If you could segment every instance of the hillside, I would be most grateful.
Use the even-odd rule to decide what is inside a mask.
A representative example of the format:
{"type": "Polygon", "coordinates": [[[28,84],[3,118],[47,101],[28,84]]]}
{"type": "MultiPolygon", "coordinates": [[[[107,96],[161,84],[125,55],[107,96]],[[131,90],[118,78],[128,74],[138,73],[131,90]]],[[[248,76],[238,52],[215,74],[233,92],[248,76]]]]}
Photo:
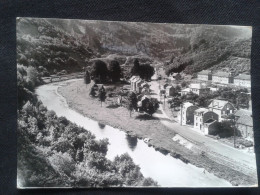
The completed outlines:
{"type": "Polygon", "coordinates": [[[32,66],[37,68],[42,67],[47,69],[47,73],[53,74],[55,69],[58,71],[65,69],[69,72],[73,72],[82,70],[85,65],[85,60],[94,56],[95,57],[94,53],[85,43],[81,41],[79,37],[71,35],[54,25],[50,23],[45,19],[39,19],[19,18],[17,21],[17,63],[26,66],[32,66]]]}
{"type": "Polygon", "coordinates": [[[120,59],[133,58],[133,56],[142,56],[153,59],[151,63],[163,62],[166,72],[179,71],[184,71],[189,74],[195,73],[204,69],[234,68],[236,63],[241,68],[237,71],[249,72],[250,68],[251,32],[250,28],[240,28],[232,26],[192,25],[184,24],[143,23],[131,22],[119,22],[95,21],[73,20],[47,19],[38,19],[20,18],[17,22],[17,43],[18,63],[26,66],[31,63],[34,66],[44,66],[52,73],[53,69],[59,70],[66,69],[70,71],[76,71],[81,69],[93,58],[101,58],[106,60],[108,55],[108,62],[111,58],[111,55],[118,55],[120,59]]]}

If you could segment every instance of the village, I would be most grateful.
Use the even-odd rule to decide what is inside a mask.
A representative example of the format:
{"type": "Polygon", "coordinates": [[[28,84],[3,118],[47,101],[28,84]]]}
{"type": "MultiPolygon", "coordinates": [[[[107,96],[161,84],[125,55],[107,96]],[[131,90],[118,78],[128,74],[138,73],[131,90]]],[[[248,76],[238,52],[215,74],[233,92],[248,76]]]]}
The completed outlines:
{"type": "Polygon", "coordinates": [[[147,98],[156,97],[161,103],[160,109],[173,121],[179,124],[207,136],[214,135],[218,135],[222,130],[222,138],[229,137],[233,137],[232,143],[234,147],[245,148],[243,147],[253,146],[253,126],[251,100],[250,94],[251,80],[250,75],[244,74],[240,74],[234,77],[234,72],[228,72],[220,71],[213,73],[207,70],[203,70],[197,74],[197,78],[190,80],[188,85],[184,80],[182,73],[173,73],[163,78],[159,75],[157,69],[150,83],[145,81],[138,76],[132,76],[130,80],[131,86],[131,91],[135,92],[138,96],[138,104],[139,108],[147,98]],[[237,98],[237,100],[240,96],[244,98],[243,101],[237,101],[236,106],[226,98],[213,98],[208,101],[209,103],[203,106],[199,106],[196,100],[187,97],[192,96],[196,96],[200,97],[215,93],[221,88],[225,88],[226,87],[230,87],[235,90],[235,88],[242,90],[237,98]],[[150,90],[154,82],[158,82],[159,84],[157,90],[150,90]],[[222,123],[229,125],[229,132],[224,132],[222,123]],[[236,136],[246,141],[242,144],[236,143],[236,136]],[[154,92],[159,94],[152,95],[154,92]],[[185,85],[180,82],[185,83],[185,85]]]}

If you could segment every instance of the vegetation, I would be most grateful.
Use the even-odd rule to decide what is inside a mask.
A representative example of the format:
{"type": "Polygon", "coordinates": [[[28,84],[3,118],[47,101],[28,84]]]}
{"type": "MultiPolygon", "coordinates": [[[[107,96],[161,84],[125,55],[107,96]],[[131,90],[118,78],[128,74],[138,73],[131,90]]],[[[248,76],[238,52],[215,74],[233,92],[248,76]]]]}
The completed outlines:
{"type": "Polygon", "coordinates": [[[39,101],[34,105],[28,101],[18,113],[18,176],[20,185],[34,187],[53,187],[66,186],[70,187],[123,186],[129,186],[158,185],[152,179],[143,177],[138,166],[134,164],[133,160],[126,154],[116,157],[113,162],[105,158],[108,148],[108,139],[96,140],[94,135],[88,131],[70,122],[65,117],[57,117],[53,111],[48,111],[39,101]]]}
{"type": "Polygon", "coordinates": [[[106,63],[100,60],[98,60],[94,62],[92,66],[91,72],[91,76],[92,78],[95,82],[96,83],[106,83],[108,80],[108,71],[106,63]]]}
{"type": "Polygon", "coordinates": [[[153,67],[148,64],[146,64],[140,65],[138,59],[135,59],[134,64],[131,70],[131,75],[134,75],[139,76],[143,79],[148,81],[151,80],[152,75],[153,76],[155,72],[153,67]]]}
{"type": "Polygon", "coordinates": [[[26,67],[31,66],[37,69],[37,71],[43,73],[43,76],[49,76],[49,74],[54,74],[56,69],[56,73],[65,69],[69,72],[74,72],[81,71],[85,64],[85,60],[96,56],[94,51],[83,41],[78,38],[80,37],[72,36],[66,32],[62,28],[56,27],[59,25],[54,25],[48,21],[44,19],[22,18],[17,19],[17,63],[26,67]]]}
{"type": "Polygon", "coordinates": [[[129,111],[130,116],[131,118],[131,114],[134,109],[136,110],[137,108],[137,102],[138,102],[136,94],[133,92],[131,92],[128,96],[128,101],[127,108],[129,111]]]}
{"type": "Polygon", "coordinates": [[[240,134],[238,130],[236,129],[234,120],[225,120],[221,122],[217,122],[217,127],[215,128],[219,131],[216,131],[214,135],[218,135],[220,138],[224,138],[234,136],[234,132],[236,136],[240,136],[240,134]]]}
{"type": "Polygon", "coordinates": [[[120,66],[118,61],[114,60],[112,60],[109,64],[108,71],[109,69],[109,74],[112,81],[112,82],[116,82],[120,81],[120,79],[122,75],[121,67],[120,66]]]}
{"type": "Polygon", "coordinates": [[[155,98],[149,98],[142,106],[142,110],[151,116],[156,112],[159,107],[159,103],[157,99],[155,98]]]}
{"type": "Polygon", "coordinates": [[[86,70],[84,74],[84,82],[85,84],[89,84],[91,81],[89,72],[86,70]]]}

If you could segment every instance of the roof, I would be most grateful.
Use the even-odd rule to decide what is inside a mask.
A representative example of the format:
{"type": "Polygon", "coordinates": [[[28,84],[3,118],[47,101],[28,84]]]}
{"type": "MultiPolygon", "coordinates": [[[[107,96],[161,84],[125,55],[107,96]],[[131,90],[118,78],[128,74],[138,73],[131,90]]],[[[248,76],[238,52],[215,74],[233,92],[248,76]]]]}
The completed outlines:
{"type": "Polygon", "coordinates": [[[210,111],[208,109],[204,108],[200,108],[196,110],[195,111],[195,112],[200,113],[204,113],[210,111]]]}
{"type": "Polygon", "coordinates": [[[227,72],[220,71],[215,73],[214,72],[213,76],[224,77],[229,77],[229,73],[227,72]]]}
{"type": "Polygon", "coordinates": [[[136,82],[136,84],[142,83],[144,81],[141,79],[137,79],[136,82]]]}
{"type": "Polygon", "coordinates": [[[241,74],[233,78],[236,79],[247,80],[251,80],[251,75],[241,74]]]}
{"type": "Polygon", "coordinates": [[[242,115],[237,121],[237,124],[243,124],[241,125],[251,126],[252,127],[253,125],[253,121],[251,116],[246,115],[242,115]]]}
{"type": "Polygon", "coordinates": [[[145,82],[141,84],[142,87],[146,85],[150,86],[149,85],[149,84],[145,82]]]}
{"type": "Polygon", "coordinates": [[[205,124],[210,125],[216,122],[217,121],[211,118],[209,119],[205,122],[203,123],[207,123],[205,124]]]}
{"type": "Polygon", "coordinates": [[[199,75],[207,75],[211,73],[211,71],[209,70],[201,70],[203,71],[196,73],[199,75]]]}
{"type": "Polygon", "coordinates": [[[235,112],[235,116],[241,117],[242,115],[246,115],[251,116],[252,115],[252,111],[241,109],[235,112]]]}
{"type": "Polygon", "coordinates": [[[167,86],[166,89],[174,88],[173,87],[173,86],[167,86]]]}
{"type": "Polygon", "coordinates": [[[190,92],[190,88],[186,88],[180,91],[184,92],[190,92]]]}
{"type": "Polygon", "coordinates": [[[193,104],[189,102],[185,102],[184,104],[183,102],[183,107],[186,108],[191,107],[189,106],[193,106],[193,104]]]}
{"type": "Polygon", "coordinates": [[[194,88],[199,89],[203,88],[201,84],[199,83],[192,83],[191,85],[190,83],[190,88],[194,88]]]}
{"type": "Polygon", "coordinates": [[[209,105],[208,107],[212,108],[221,109],[228,103],[230,102],[223,100],[213,100],[209,105]]]}
{"type": "Polygon", "coordinates": [[[138,76],[132,76],[130,79],[130,81],[132,81],[136,79],[137,78],[141,78],[138,76]]]}

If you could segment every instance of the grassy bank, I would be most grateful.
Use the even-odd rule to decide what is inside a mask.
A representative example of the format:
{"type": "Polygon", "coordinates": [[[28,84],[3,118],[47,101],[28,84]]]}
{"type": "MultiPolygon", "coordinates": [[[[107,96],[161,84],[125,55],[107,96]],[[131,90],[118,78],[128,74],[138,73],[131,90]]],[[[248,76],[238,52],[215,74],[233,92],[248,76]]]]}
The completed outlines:
{"type": "MultiPolygon", "coordinates": [[[[150,138],[151,140],[148,144],[161,152],[165,154],[170,153],[173,157],[178,158],[185,162],[189,162],[197,167],[201,167],[221,178],[228,180],[234,185],[249,185],[255,182],[253,178],[222,164],[218,161],[212,159],[206,155],[202,155],[201,151],[198,147],[194,147],[191,151],[182,145],[172,140],[175,135],[173,131],[167,128],[156,118],[144,119],[140,113],[133,113],[131,118],[129,115],[129,111],[123,107],[107,108],[108,104],[104,102],[102,108],[98,99],[92,98],[89,95],[90,86],[85,84],[82,79],[77,81],[68,83],[68,85],[59,88],[59,93],[65,97],[70,107],[80,113],[101,123],[115,127],[124,131],[131,135],[136,136],[139,138],[150,138]]],[[[111,102],[111,98],[106,100],[111,102]]]]}

